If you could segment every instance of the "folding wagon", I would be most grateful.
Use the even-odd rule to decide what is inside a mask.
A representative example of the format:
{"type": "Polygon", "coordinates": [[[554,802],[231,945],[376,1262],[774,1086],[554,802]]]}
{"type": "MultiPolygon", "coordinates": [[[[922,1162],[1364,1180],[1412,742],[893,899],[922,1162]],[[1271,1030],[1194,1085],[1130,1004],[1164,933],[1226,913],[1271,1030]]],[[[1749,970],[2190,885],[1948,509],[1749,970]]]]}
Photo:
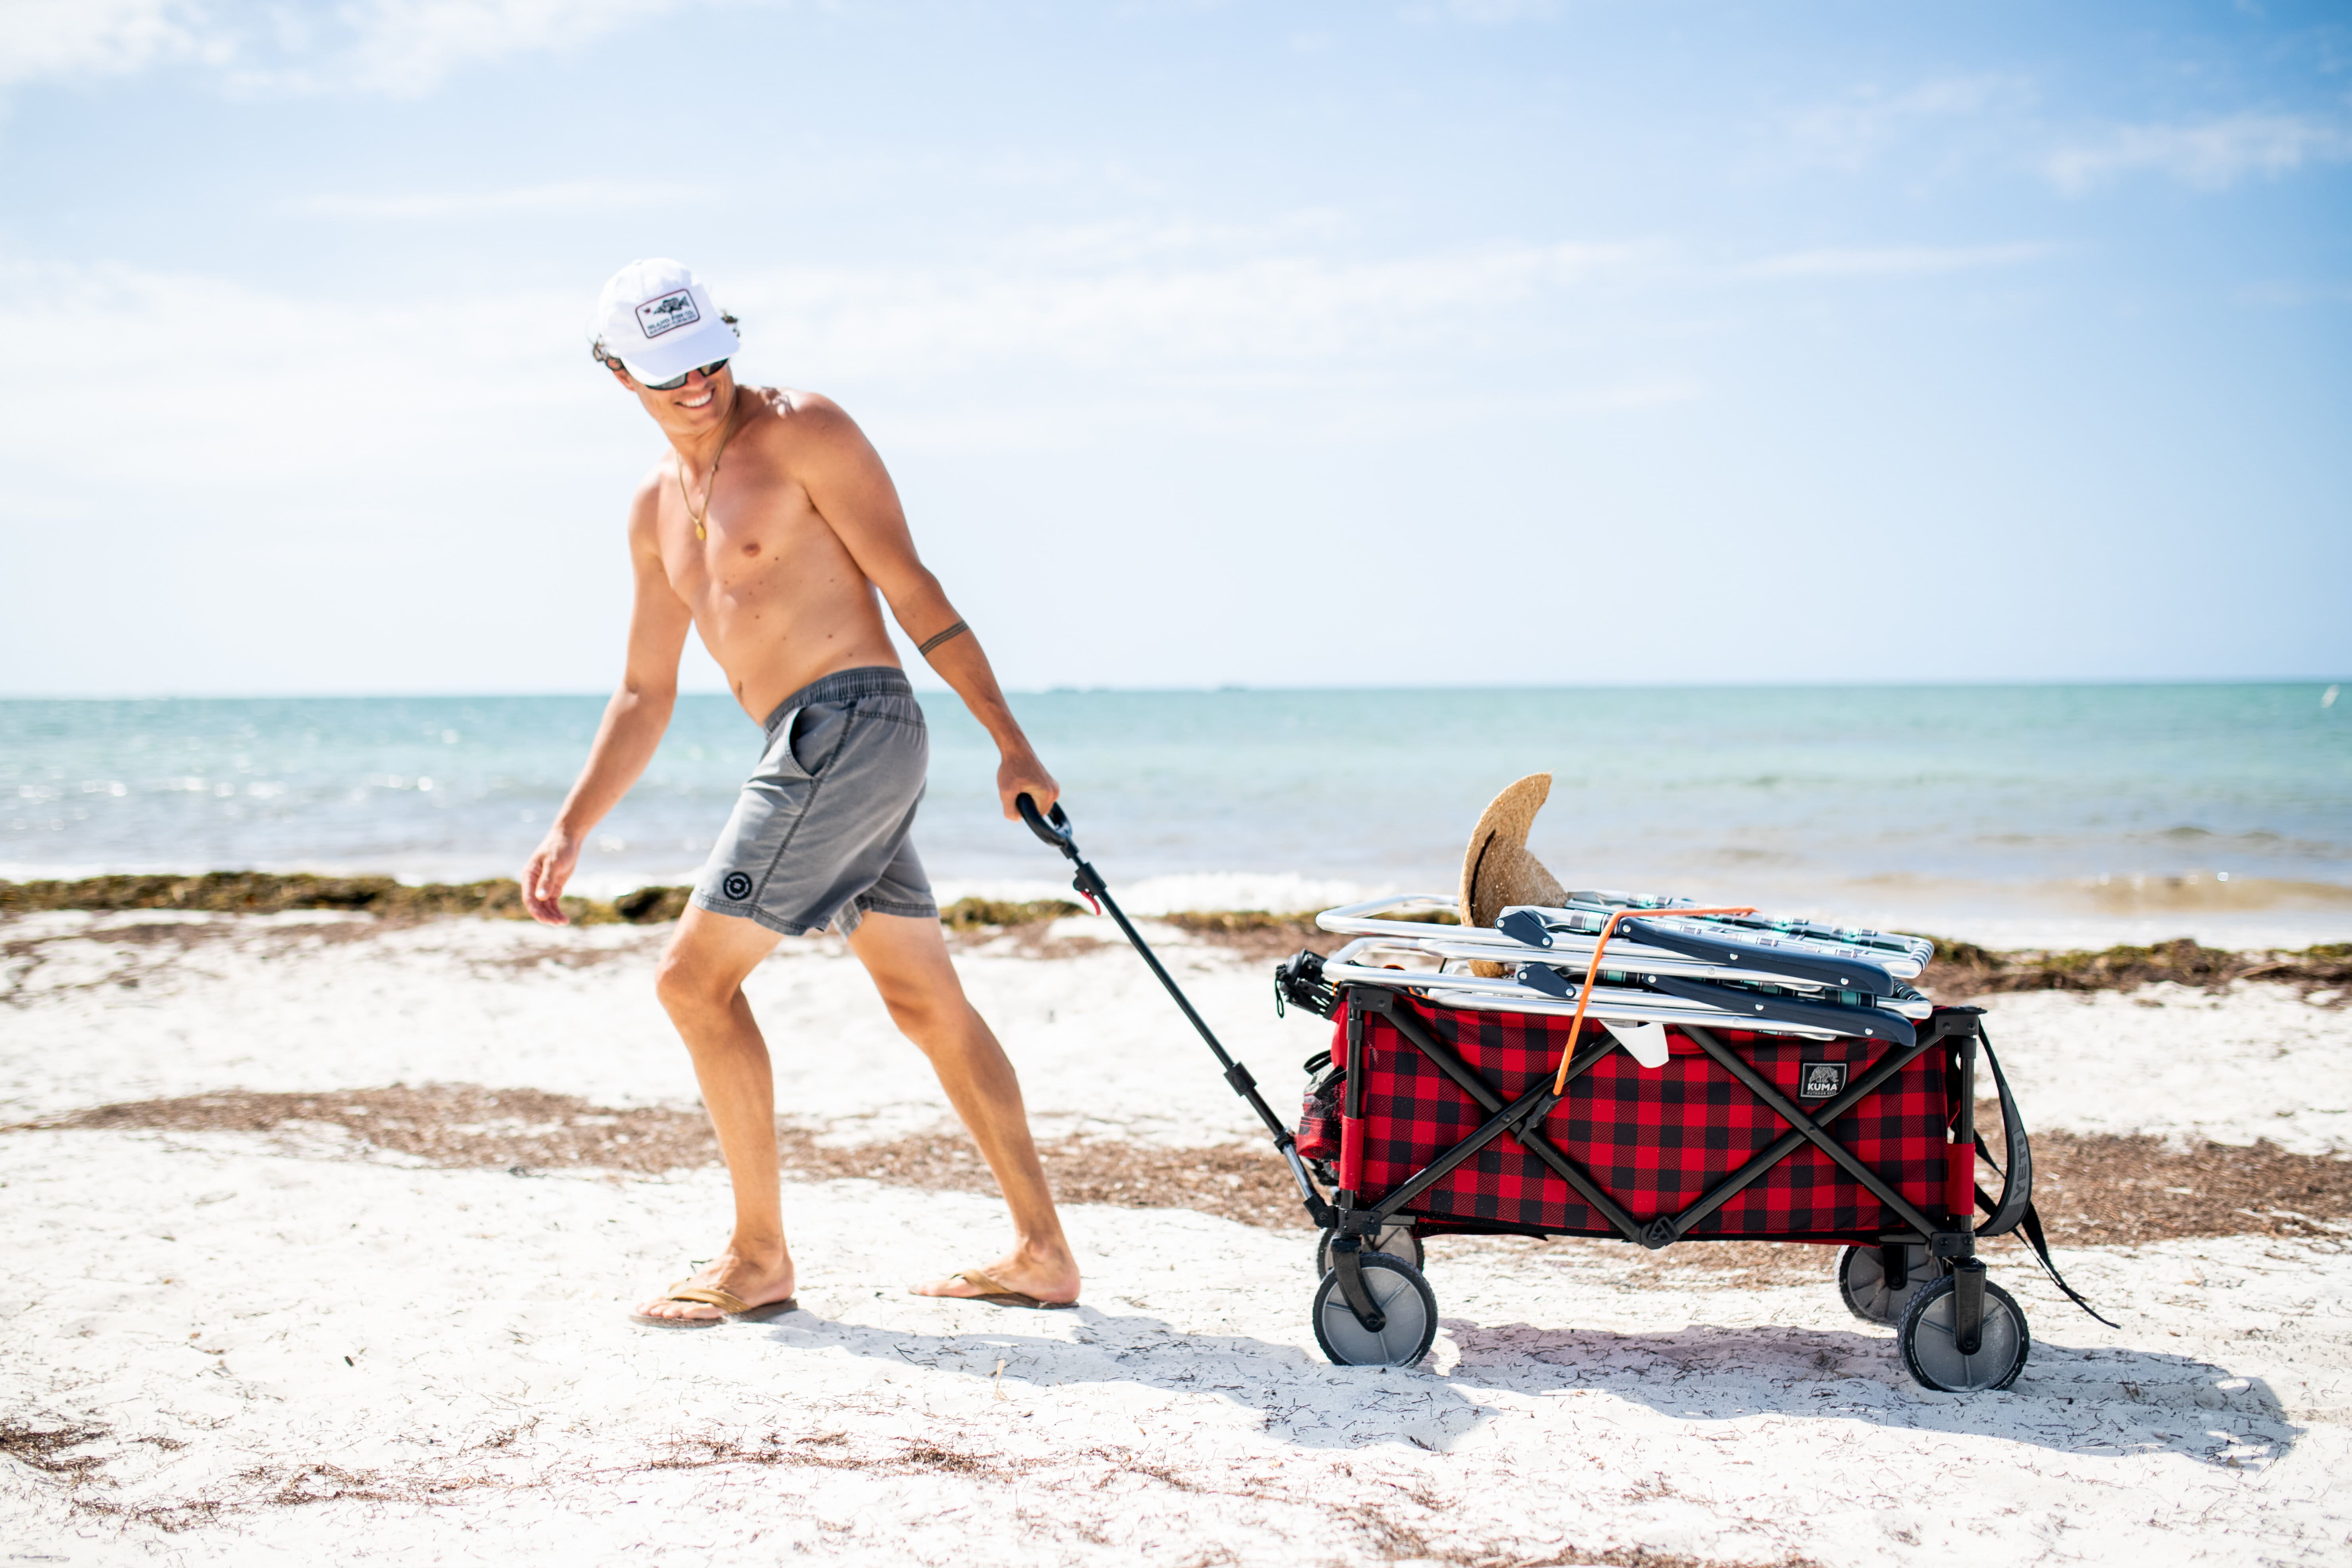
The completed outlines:
{"type": "Polygon", "coordinates": [[[2020,1228],[2046,1270],[2050,1261],[2032,1205],[2031,1145],[1976,1008],[1935,1006],[1910,986],[1933,952],[1924,940],[1693,909],[1682,901],[1578,892],[1560,909],[1508,908],[1491,929],[1430,923],[1453,899],[1390,899],[1325,911],[1318,924],[1354,939],[1327,959],[1303,951],[1276,972],[1277,1005],[1301,1005],[1335,1021],[1332,1048],[1307,1063],[1313,1079],[1295,1136],[1216,1039],[1077,851],[1065,814],[1043,817],[1023,798],[1029,826],[1076,864],[1077,890],[1109,912],[1222,1062],[1228,1081],[1266,1124],[1319,1231],[1311,1322],[1322,1350],[1339,1364],[1412,1365],[1429,1352],[1437,1328],[1436,1297],[1423,1271],[1423,1238],[1443,1233],[1615,1237],[1653,1250],[1696,1240],[1757,1240],[1837,1247],[1833,1278],[1854,1316],[1895,1328],[1905,1367],[1926,1387],[1969,1392],[2009,1387],[2024,1367],[2032,1342],[2023,1310],[1987,1276],[1976,1242],[2020,1228]],[[2007,1165],[1997,1198],[1976,1184],[1977,1161],[1992,1159],[1974,1123],[1979,1061],[1996,1087],[2007,1165]]]}

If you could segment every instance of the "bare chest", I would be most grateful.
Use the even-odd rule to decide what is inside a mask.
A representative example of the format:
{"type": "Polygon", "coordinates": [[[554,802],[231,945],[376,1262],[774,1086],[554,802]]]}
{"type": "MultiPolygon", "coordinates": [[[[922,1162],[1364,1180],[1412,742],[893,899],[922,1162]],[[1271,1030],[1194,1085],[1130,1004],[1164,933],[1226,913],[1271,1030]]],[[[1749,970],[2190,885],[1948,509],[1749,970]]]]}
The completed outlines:
{"type": "Polygon", "coordinates": [[[790,593],[794,584],[835,577],[850,561],[846,552],[801,486],[787,477],[764,473],[752,462],[734,472],[722,468],[705,506],[703,486],[690,481],[691,492],[682,492],[674,473],[661,499],[658,523],[665,570],[674,590],[697,610],[790,593]]]}

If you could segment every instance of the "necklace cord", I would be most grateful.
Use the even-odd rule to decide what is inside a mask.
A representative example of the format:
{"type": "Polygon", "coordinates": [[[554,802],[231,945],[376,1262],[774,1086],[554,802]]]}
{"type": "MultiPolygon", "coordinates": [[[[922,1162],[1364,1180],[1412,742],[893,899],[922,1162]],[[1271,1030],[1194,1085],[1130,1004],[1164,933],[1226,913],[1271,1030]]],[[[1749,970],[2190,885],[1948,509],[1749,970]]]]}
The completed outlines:
{"type": "Polygon", "coordinates": [[[709,478],[705,483],[705,502],[700,515],[697,515],[686,486],[686,463],[683,455],[679,456],[677,466],[677,481],[682,501],[695,528],[698,541],[707,540],[707,521],[713,489],[727,444],[731,437],[740,400],[740,390],[730,403],[727,423],[715,453],[709,478]]]}

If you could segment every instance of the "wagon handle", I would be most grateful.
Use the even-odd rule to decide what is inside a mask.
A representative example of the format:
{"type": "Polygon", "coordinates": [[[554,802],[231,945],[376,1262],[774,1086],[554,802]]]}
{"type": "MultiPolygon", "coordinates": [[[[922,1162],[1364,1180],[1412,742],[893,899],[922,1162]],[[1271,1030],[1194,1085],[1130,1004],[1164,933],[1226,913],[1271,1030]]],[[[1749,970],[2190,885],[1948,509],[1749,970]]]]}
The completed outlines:
{"type": "Polygon", "coordinates": [[[1215,1057],[1231,1089],[1248,1104],[1268,1129],[1277,1150],[1290,1168],[1307,1210],[1318,1226],[1333,1224],[1333,1215],[1306,1169],[1290,1130],[1265,1100],[1248,1068],[1233,1058],[1114,899],[1102,877],[1076,847],[1072,823],[1058,803],[1043,814],[1025,792],[1016,796],[1016,806],[1029,829],[1042,841],[1058,849],[1075,867],[1073,888],[1101,911],[1108,913],[1215,1057]]]}
{"type": "Polygon", "coordinates": [[[1024,791],[1016,797],[1016,805],[1023,820],[1041,841],[1057,849],[1067,858],[1075,860],[1078,858],[1072,826],[1066,814],[1057,801],[1046,814],[1041,815],[1032,796],[1024,791]]]}
{"type": "Polygon", "coordinates": [[[1600,933],[1579,994],[1578,1004],[1556,1073],[1553,1092],[1555,1097],[1565,1096],[1568,1073],[1605,949],[1622,920],[1668,915],[1673,917],[1748,915],[1757,912],[1754,906],[1701,909],[1637,910],[1622,908],[1612,912],[1600,933]]]}

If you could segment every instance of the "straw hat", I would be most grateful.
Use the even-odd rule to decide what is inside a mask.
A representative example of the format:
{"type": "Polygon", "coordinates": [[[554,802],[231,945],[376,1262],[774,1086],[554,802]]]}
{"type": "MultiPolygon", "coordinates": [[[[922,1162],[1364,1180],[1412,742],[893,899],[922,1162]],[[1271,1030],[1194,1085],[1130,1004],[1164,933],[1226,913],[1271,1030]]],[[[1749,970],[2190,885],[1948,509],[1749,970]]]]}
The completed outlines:
{"type": "MultiPolygon", "coordinates": [[[[1490,927],[1505,908],[1517,905],[1559,906],[1567,895],[1559,882],[1526,847],[1527,836],[1551,787],[1551,775],[1547,773],[1526,776],[1503,790],[1484,811],[1469,840],[1463,863],[1458,911],[1464,925],[1490,927]]],[[[1495,978],[1511,973],[1508,965],[1474,961],[1472,973],[1495,978]]]]}

